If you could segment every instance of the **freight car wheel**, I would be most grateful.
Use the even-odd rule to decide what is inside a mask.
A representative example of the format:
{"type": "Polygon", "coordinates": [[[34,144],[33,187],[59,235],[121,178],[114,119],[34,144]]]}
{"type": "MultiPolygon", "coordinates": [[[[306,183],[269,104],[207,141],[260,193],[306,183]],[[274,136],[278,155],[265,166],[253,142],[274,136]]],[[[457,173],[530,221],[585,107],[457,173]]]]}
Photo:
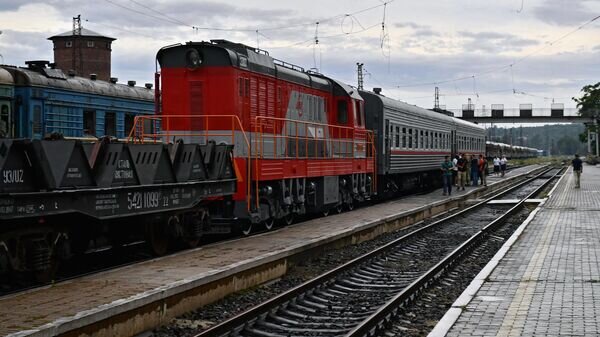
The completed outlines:
{"type": "Polygon", "coordinates": [[[166,230],[166,226],[159,223],[152,223],[146,226],[146,239],[149,247],[151,251],[154,255],[159,256],[165,255],[168,251],[169,245],[169,236],[166,230]]]}
{"type": "Polygon", "coordinates": [[[49,283],[55,279],[57,273],[58,267],[58,261],[54,258],[49,267],[43,270],[33,272],[34,279],[39,283],[49,283]]]}

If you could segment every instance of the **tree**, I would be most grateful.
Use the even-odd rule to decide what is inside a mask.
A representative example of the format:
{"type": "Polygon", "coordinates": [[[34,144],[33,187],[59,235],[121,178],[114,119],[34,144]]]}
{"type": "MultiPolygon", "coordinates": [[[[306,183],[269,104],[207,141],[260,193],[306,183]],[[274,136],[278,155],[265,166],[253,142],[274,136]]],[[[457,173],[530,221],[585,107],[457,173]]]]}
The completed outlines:
{"type": "Polygon", "coordinates": [[[579,115],[586,117],[593,117],[598,118],[600,114],[600,82],[593,85],[587,85],[582,88],[583,95],[579,98],[572,98],[577,104],[577,108],[579,108],[579,115]]]}
{"type": "Polygon", "coordinates": [[[541,135],[539,134],[535,134],[531,139],[530,143],[529,141],[529,146],[535,148],[542,149],[544,148],[543,144],[543,140],[541,135]]]}
{"type": "Polygon", "coordinates": [[[578,141],[574,138],[568,136],[564,136],[558,140],[557,145],[558,150],[559,154],[564,155],[571,155],[577,153],[580,145],[578,141]]]}
{"type": "MultiPolygon", "coordinates": [[[[572,98],[577,104],[577,108],[579,108],[579,113],[581,116],[594,118],[597,121],[600,116],[600,82],[592,85],[587,85],[583,87],[581,91],[584,94],[579,98],[574,97],[572,98]]],[[[588,130],[592,132],[598,132],[598,126],[591,124],[586,124],[586,129],[583,134],[579,137],[580,141],[587,140],[587,134],[588,130]]]]}

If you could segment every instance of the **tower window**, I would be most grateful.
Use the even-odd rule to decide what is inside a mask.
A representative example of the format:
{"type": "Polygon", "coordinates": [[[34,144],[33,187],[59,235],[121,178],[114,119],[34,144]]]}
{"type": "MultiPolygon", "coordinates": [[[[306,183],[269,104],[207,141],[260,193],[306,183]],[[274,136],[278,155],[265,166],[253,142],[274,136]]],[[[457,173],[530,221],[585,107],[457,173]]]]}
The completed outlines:
{"type": "Polygon", "coordinates": [[[94,41],[87,41],[87,47],[94,47],[94,41]]]}
{"type": "Polygon", "coordinates": [[[72,46],[72,41],[66,41],[65,45],[67,48],[71,48],[72,46]]]}

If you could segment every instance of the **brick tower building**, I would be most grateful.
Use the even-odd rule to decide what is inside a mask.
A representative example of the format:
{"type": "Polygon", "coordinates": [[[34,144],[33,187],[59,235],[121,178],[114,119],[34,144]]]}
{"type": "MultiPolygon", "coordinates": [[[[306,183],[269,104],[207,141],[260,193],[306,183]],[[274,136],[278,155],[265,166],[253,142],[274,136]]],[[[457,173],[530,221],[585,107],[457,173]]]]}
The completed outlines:
{"type": "Polygon", "coordinates": [[[109,81],[111,74],[111,45],[115,38],[108,37],[81,27],[79,15],[73,19],[73,30],[47,38],[54,43],[54,62],[57,68],[61,69],[66,72],[73,70],[77,76],[88,77],[92,74],[96,74],[99,80],[109,81]]]}

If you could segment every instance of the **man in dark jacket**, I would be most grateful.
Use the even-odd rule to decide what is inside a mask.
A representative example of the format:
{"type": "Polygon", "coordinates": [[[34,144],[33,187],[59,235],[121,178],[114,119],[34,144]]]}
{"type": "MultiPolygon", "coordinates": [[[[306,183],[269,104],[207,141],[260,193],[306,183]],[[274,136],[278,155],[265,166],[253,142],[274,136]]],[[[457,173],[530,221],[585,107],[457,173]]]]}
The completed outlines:
{"type": "Polygon", "coordinates": [[[580,188],[580,177],[583,169],[582,160],[580,159],[578,154],[575,154],[575,158],[572,161],[573,171],[575,178],[575,188],[580,188]]]}
{"type": "Polygon", "coordinates": [[[471,176],[472,186],[478,186],[479,179],[478,175],[479,171],[479,163],[478,158],[474,155],[473,154],[470,165],[471,169],[471,176]]]}
{"type": "Polygon", "coordinates": [[[453,164],[451,160],[450,161],[449,156],[445,156],[445,160],[444,161],[441,165],[442,176],[443,182],[443,195],[449,195],[450,197],[452,190],[452,174],[453,164]]]}

